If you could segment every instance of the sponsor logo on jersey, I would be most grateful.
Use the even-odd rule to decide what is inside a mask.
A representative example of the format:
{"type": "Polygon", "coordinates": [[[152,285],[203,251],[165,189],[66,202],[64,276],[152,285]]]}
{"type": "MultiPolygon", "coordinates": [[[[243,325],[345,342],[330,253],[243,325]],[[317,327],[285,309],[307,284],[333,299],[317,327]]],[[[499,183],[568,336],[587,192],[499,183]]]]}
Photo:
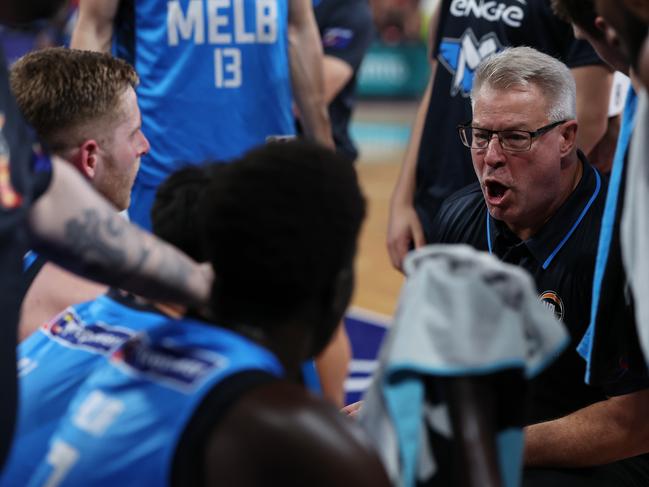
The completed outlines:
{"type": "Polygon", "coordinates": [[[521,6],[527,6],[527,0],[517,0],[518,6],[513,2],[508,3],[489,0],[453,0],[450,7],[450,14],[456,17],[467,17],[472,16],[478,19],[483,19],[490,22],[502,23],[510,27],[519,28],[525,16],[525,12],[521,6]]]}
{"type": "Polygon", "coordinates": [[[552,291],[544,291],[539,297],[541,301],[554,315],[558,320],[562,321],[564,316],[564,304],[562,300],[556,292],[552,291]]]}
{"type": "Polygon", "coordinates": [[[190,392],[201,384],[206,377],[215,370],[224,368],[228,362],[226,358],[209,350],[197,348],[185,348],[172,345],[149,344],[145,337],[136,337],[126,343],[112,355],[111,360],[115,365],[128,371],[147,376],[150,380],[184,392],[190,392]]]}
{"type": "Polygon", "coordinates": [[[89,352],[101,354],[109,354],[134,335],[134,332],[125,328],[109,326],[103,323],[86,323],[70,308],[59,315],[51,321],[42,326],[42,331],[52,339],[70,348],[82,349],[89,352]]]}
{"type": "Polygon", "coordinates": [[[469,97],[476,69],[485,58],[501,50],[502,47],[495,33],[486,34],[478,41],[469,27],[459,39],[445,38],[440,42],[438,59],[453,77],[451,85],[451,96],[455,96],[459,93],[464,97],[469,97]]]}
{"type": "Polygon", "coordinates": [[[322,43],[325,48],[338,49],[344,49],[348,47],[354,36],[353,31],[350,29],[341,28],[337,27],[333,27],[325,30],[322,36],[322,43]]]}

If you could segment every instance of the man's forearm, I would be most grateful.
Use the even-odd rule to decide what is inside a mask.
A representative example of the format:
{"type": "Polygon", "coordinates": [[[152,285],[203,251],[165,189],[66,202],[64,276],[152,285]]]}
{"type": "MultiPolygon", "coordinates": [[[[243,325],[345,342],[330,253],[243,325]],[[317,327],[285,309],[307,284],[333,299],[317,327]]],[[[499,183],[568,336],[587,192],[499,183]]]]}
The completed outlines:
{"type": "Polygon", "coordinates": [[[649,452],[649,428],[646,416],[648,395],[647,390],[617,397],[596,403],[562,418],[525,427],[525,465],[540,467],[582,467],[600,465],[649,452]]]}
{"type": "Polygon", "coordinates": [[[398,179],[391,197],[391,207],[398,205],[412,205],[414,197],[416,168],[421,139],[430,101],[434,76],[437,64],[433,62],[430,80],[420,102],[410,137],[410,141],[406,150],[398,179]]]}
{"type": "Polygon", "coordinates": [[[110,52],[113,33],[113,23],[119,6],[120,0],[81,0],[79,7],[79,16],[72,36],[70,48],[88,50],[103,52],[110,52]]]}
{"type": "Polygon", "coordinates": [[[289,51],[291,79],[294,97],[299,111],[301,123],[306,136],[328,147],[334,147],[327,107],[324,96],[323,53],[315,19],[309,2],[302,0],[291,0],[289,23],[289,51]]]}
{"type": "MultiPolygon", "coordinates": [[[[429,81],[420,102],[412,129],[409,143],[405,153],[399,177],[391,198],[391,210],[396,206],[403,205],[412,206],[414,197],[416,166],[426,118],[431,100],[438,63],[435,59],[430,61],[430,68],[429,81]]],[[[433,51],[442,8],[441,2],[439,2],[431,17],[428,36],[429,50],[433,51]]]]}
{"type": "Polygon", "coordinates": [[[200,266],[168,244],[128,223],[65,162],[55,159],[52,183],[47,191],[34,206],[30,214],[30,226],[35,239],[36,248],[57,263],[71,271],[88,278],[125,289],[152,299],[173,301],[193,305],[202,305],[207,302],[211,286],[211,272],[206,266],[200,266]]]}

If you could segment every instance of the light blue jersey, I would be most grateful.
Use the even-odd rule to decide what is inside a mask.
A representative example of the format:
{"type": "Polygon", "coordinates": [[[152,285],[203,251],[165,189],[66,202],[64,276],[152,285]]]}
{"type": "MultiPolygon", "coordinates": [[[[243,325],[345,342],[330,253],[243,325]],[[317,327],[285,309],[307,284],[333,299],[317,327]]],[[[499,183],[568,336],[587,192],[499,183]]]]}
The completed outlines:
{"type": "MultiPolygon", "coordinates": [[[[231,0],[219,2],[204,0],[139,0],[123,2],[115,26],[115,53],[133,64],[141,79],[137,92],[143,120],[143,131],[151,145],[150,153],[143,158],[136,185],[155,188],[169,175],[187,164],[196,164],[211,160],[225,160],[240,156],[249,149],[265,142],[267,135],[294,134],[287,33],[288,17],[288,0],[231,0]]],[[[138,194],[135,190],[132,213],[140,214],[138,194]]]]}
{"type": "Polygon", "coordinates": [[[236,373],[247,371],[262,371],[278,377],[283,375],[282,366],[272,353],[238,334],[227,330],[186,319],[181,322],[155,328],[127,342],[113,354],[110,361],[96,370],[83,385],[51,440],[49,451],[28,485],[33,486],[55,485],[60,486],[91,485],[95,487],[168,486],[176,447],[185,428],[201,401],[217,384],[236,373]]]}
{"type": "Polygon", "coordinates": [[[48,442],[78,389],[95,367],[106,362],[106,357],[139,331],[168,322],[170,318],[153,310],[148,311],[128,305],[128,298],[112,297],[104,295],[95,300],[70,307],[40,329],[18,346],[19,399],[18,422],[10,456],[0,477],[0,487],[12,487],[25,485],[42,457],[47,453],[48,442]]]}

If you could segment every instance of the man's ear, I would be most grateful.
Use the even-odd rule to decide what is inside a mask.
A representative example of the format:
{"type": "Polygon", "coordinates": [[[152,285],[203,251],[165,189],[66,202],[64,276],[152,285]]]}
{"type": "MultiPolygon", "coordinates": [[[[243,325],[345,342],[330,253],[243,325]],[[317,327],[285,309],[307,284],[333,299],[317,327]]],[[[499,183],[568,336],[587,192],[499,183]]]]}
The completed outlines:
{"type": "Polygon", "coordinates": [[[576,144],[576,140],[578,124],[576,120],[570,120],[562,125],[560,129],[560,152],[562,157],[568,155],[574,148],[576,144]]]}
{"type": "Polygon", "coordinates": [[[617,33],[605,19],[601,16],[597,16],[594,21],[596,28],[602,32],[605,40],[607,44],[617,50],[620,50],[620,45],[619,38],[617,33]]]}
{"type": "Polygon", "coordinates": [[[77,152],[77,156],[73,162],[78,169],[87,179],[92,180],[96,174],[99,156],[99,144],[93,139],[88,139],[82,143],[77,152]]]}
{"type": "Polygon", "coordinates": [[[602,16],[598,15],[597,15],[594,20],[594,24],[597,29],[603,34],[606,34],[606,32],[608,25],[606,21],[602,16]]]}

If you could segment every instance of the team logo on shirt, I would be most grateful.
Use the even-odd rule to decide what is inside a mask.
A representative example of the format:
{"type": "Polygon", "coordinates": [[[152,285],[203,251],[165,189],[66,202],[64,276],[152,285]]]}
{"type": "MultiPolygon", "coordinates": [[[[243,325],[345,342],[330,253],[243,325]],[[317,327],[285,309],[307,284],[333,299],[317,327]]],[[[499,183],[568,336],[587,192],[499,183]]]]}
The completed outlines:
{"type": "Polygon", "coordinates": [[[112,363],[128,372],[143,375],[155,382],[178,390],[185,393],[189,393],[200,385],[214,370],[225,368],[229,361],[223,356],[205,349],[180,347],[172,344],[150,344],[145,336],[140,336],[128,341],[111,356],[112,363]]]}
{"type": "Polygon", "coordinates": [[[464,97],[469,97],[476,69],[485,58],[501,50],[502,47],[495,33],[486,34],[478,41],[471,28],[468,28],[459,39],[445,38],[440,42],[438,59],[445,68],[454,76],[451,85],[451,96],[455,96],[459,93],[464,97]]]}
{"type": "Polygon", "coordinates": [[[554,316],[560,321],[562,321],[564,316],[564,305],[562,300],[556,292],[552,291],[544,291],[539,297],[541,301],[549,310],[553,312],[554,316]]]}
{"type": "Polygon", "coordinates": [[[111,326],[101,323],[85,323],[72,308],[68,308],[51,321],[42,326],[41,331],[54,340],[67,347],[79,349],[98,354],[110,354],[127,340],[135,334],[130,330],[124,328],[111,326]]]}
{"type": "Polygon", "coordinates": [[[10,175],[10,149],[2,131],[5,123],[5,115],[0,112],[0,206],[7,210],[14,209],[20,206],[22,202],[22,197],[12,186],[10,175]]]}
{"type": "Polygon", "coordinates": [[[527,0],[516,0],[520,5],[513,4],[513,2],[508,3],[491,0],[453,0],[449,10],[451,14],[456,17],[467,17],[472,16],[478,19],[483,19],[487,21],[501,23],[511,27],[517,28],[521,26],[522,21],[525,16],[525,12],[522,7],[527,5],[527,0]]]}
{"type": "Polygon", "coordinates": [[[351,42],[354,36],[353,32],[352,30],[338,27],[334,27],[324,30],[322,37],[322,43],[325,48],[340,49],[346,48],[351,42]]]}

